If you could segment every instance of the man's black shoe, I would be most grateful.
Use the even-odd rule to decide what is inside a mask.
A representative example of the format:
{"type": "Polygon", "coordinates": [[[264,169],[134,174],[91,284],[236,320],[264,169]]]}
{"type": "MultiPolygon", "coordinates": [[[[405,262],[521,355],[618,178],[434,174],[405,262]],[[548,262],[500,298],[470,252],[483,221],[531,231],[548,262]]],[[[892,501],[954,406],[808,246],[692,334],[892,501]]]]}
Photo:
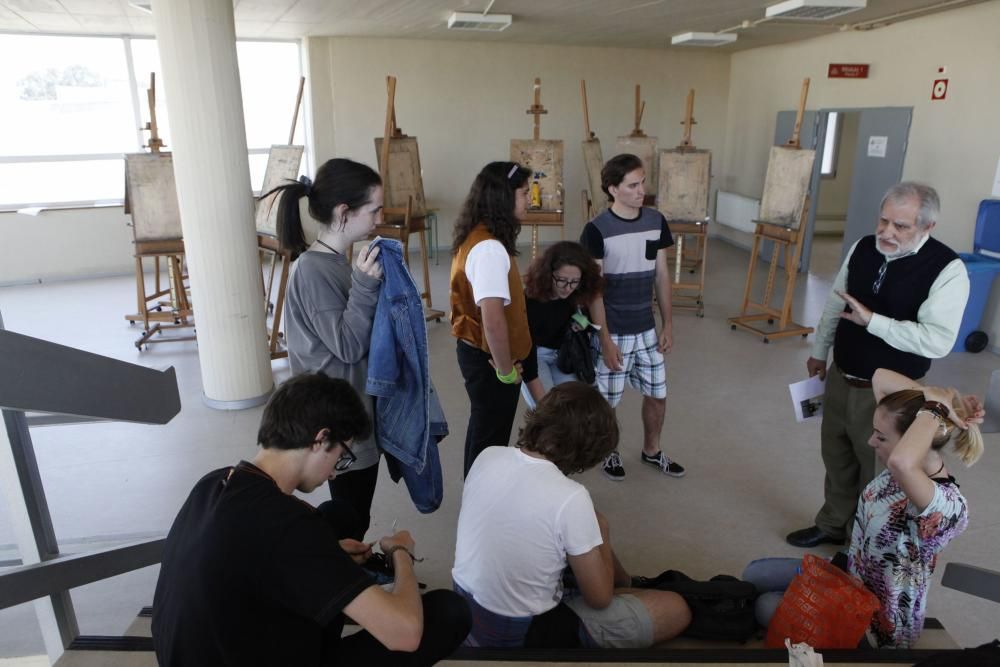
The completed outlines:
{"type": "Polygon", "coordinates": [[[802,548],[811,548],[826,543],[838,545],[844,544],[844,539],[831,536],[826,533],[816,526],[794,531],[786,536],[786,540],[790,545],[802,548]]]}

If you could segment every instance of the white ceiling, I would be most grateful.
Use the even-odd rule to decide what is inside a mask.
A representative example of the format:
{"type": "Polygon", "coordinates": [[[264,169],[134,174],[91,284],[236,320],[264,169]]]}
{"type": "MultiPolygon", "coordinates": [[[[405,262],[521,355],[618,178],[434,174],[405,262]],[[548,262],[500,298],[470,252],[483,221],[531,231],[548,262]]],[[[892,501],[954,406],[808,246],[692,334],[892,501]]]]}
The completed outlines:
{"type": "MultiPolygon", "coordinates": [[[[496,0],[490,12],[513,14],[514,25],[501,33],[457,32],[446,29],[447,18],[452,11],[484,11],[490,0],[234,0],[237,36],[244,38],[295,38],[312,35],[363,36],[650,48],[692,48],[670,46],[670,35],[691,31],[716,32],[763,18],[765,8],[780,0],[496,0]]],[[[128,5],[127,0],[0,0],[0,32],[153,35],[151,15],[128,5]]],[[[868,0],[868,8],[840,17],[831,22],[771,21],[737,31],[740,39],[720,50],[731,51],[808,38],[840,30],[844,26],[885,19],[888,23],[987,0],[868,0]]]]}

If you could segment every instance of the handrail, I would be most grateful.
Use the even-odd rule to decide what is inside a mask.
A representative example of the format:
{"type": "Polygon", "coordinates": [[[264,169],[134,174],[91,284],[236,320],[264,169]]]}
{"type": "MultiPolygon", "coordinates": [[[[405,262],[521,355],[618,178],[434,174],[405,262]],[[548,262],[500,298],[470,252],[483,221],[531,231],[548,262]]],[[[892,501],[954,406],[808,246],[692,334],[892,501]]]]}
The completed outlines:
{"type": "Polygon", "coordinates": [[[135,542],[122,546],[78,554],[61,555],[45,562],[22,566],[0,575],[0,610],[47,596],[59,591],[67,590],[159,563],[162,557],[165,537],[150,540],[135,542]]]}
{"type": "Polygon", "coordinates": [[[172,367],[162,371],[148,368],[9,331],[0,330],[0,407],[12,410],[41,412],[164,425],[179,412],[181,407],[175,372],[172,367]]]}
{"type": "Polygon", "coordinates": [[[8,499],[24,565],[0,576],[0,609],[36,599],[35,610],[48,656],[54,662],[80,634],[69,589],[160,562],[164,539],[156,539],[94,552],[67,556],[60,554],[30,436],[29,426],[99,420],[111,420],[166,425],[181,409],[175,369],[155,370],[5,330],[0,316],[0,412],[4,426],[0,430],[0,482],[8,499]]]}

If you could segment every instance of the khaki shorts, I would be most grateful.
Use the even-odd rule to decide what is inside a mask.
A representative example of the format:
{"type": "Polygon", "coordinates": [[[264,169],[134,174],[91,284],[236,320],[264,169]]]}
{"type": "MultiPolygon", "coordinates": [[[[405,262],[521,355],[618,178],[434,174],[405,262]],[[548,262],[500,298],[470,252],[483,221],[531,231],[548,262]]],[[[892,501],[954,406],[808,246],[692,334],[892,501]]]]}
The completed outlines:
{"type": "Polygon", "coordinates": [[[600,610],[589,608],[581,596],[567,597],[563,601],[580,618],[581,622],[597,646],[603,648],[647,648],[653,644],[653,623],[648,611],[638,598],[630,594],[615,594],[609,607],[600,610]]]}

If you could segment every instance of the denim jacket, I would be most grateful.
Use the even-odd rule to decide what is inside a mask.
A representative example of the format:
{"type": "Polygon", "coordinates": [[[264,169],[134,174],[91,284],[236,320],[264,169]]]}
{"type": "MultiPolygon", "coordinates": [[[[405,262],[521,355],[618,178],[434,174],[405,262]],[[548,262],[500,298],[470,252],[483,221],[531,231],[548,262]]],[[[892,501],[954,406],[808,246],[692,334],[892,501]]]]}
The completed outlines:
{"type": "Polygon", "coordinates": [[[375,312],[368,361],[367,393],[375,397],[375,426],[378,443],[385,455],[394,481],[403,478],[416,508],[423,513],[433,512],[439,507],[443,496],[443,483],[437,442],[449,432],[437,394],[430,380],[427,334],[420,294],[403,260],[402,245],[399,241],[382,239],[377,242],[384,274],[375,312]]]}

